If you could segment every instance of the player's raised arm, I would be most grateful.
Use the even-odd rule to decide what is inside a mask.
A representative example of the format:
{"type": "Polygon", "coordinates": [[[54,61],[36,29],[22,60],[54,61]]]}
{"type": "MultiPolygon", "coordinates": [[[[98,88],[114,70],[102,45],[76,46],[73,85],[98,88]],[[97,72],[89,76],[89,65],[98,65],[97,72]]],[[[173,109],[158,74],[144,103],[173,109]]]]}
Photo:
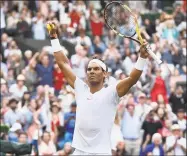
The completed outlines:
{"type": "Polygon", "coordinates": [[[143,42],[145,43],[140,47],[140,55],[135,65],[135,67],[130,74],[129,77],[126,78],[122,80],[118,83],[116,88],[117,90],[118,96],[121,97],[125,95],[134,84],[136,84],[136,83],[140,77],[145,64],[146,64],[146,60],[149,54],[146,52],[145,47],[147,44],[147,42],[143,42]]]}
{"type": "Polygon", "coordinates": [[[74,84],[76,77],[73,72],[69,64],[69,60],[68,59],[62,50],[62,48],[58,39],[57,27],[54,23],[50,23],[50,21],[47,25],[48,32],[51,40],[51,44],[54,55],[54,56],[59,67],[62,71],[65,77],[65,78],[71,87],[74,88],[74,84]]]}

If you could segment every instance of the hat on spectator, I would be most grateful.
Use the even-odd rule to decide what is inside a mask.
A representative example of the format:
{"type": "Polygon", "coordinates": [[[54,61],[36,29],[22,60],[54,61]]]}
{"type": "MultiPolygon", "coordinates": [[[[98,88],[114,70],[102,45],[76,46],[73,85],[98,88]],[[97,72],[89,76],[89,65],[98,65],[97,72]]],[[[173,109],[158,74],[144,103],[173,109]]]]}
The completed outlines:
{"type": "Polygon", "coordinates": [[[20,123],[14,123],[10,129],[11,132],[14,132],[18,130],[22,130],[22,127],[20,123]]]}
{"type": "Polygon", "coordinates": [[[25,81],[25,76],[21,74],[17,76],[17,81],[25,81]]]}
{"type": "Polygon", "coordinates": [[[177,124],[173,124],[171,127],[172,132],[174,130],[180,130],[180,126],[177,124]]]}
{"type": "Polygon", "coordinates": [[[7,84],[6,83],[5,79],[1,78],[1,85],[3,84],[7,84]]]}

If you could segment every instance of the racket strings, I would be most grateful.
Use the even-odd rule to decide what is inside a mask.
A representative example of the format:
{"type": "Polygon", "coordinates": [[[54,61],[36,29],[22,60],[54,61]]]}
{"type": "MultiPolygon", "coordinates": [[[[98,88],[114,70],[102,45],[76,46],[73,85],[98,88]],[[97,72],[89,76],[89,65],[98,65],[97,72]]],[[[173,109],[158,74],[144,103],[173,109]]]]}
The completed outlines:
{"type": "Polygon", "coordinates": [[[107,21],[108,25],[118,32],[119,33],[128,37],[131,37],[135,35],[136,31],[136,27],[135,23],[134,18],[128,9],[127,9],[123,7],[118,3],[109,5],[108,6],[106,10],[105,18],[107,21]]]}

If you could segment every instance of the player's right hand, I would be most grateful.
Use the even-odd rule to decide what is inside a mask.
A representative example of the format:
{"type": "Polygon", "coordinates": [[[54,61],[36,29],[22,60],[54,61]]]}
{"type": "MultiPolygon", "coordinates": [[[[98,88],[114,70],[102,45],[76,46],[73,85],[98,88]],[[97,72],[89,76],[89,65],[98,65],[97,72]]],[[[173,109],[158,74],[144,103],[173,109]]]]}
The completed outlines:
{"type": "Polygon", "coordinates": [[[53,22],[48,22],[46,25],[47,30],[49,34],[50,38],[58,38],[58,29],[57,25],[53,22]]]}

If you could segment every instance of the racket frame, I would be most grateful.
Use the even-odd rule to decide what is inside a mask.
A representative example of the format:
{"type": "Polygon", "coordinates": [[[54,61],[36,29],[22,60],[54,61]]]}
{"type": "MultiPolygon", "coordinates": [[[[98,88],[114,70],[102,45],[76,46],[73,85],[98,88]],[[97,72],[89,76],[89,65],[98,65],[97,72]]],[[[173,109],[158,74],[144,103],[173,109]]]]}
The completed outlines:
{"type": "Polygon", "coordinates": [[[112,30],[113,30],[113,32],[121,37],[130,39],[136,42],[141,45],[141,42],[138,40],[134,38],[132,38],[136,33],[137,35],[137,27],[139,30],[137,23],[136,24],[136,32],[130,37],[131,36],[126,36],[118,32],[108,24],[107,19],[107,15],[106,11],[108,6],[112,4],[117,3],[123,7],[123,8],[128,10],[133,16],[135,19],[135,17],[132,12],[128,6],[116,1],[113,1],[109,3],[105,6],[104,13],[104,19],[107,26],[112,30]]]}
{"type": "MultiPolygon", "coordinates": [[[[137,19],[135,15],[128,6],[117,1],[113,1],[109,3],[105,6],[104,13],[104,19],[107,26],[112,30],[113,30],[113,32],[121,37],[130,39],[140,44],[141,46],[143,43],[143,38],[141,36],[140,30],[139,28],[137,19]],[[107,14],[106,12],[108,11],[106,11],[109,5],[115,4],[113,3],[116,3],[120,5],[125,9],[126,9],[131,13],[134,18],[136,27],[136,32],[130,37],[131,36],[126,36],[118,32],[108,24],[107,19],[107,14]],[[138,39],[132,38],[136,33],[138,35],[138,39]]],[[[161,64],[162,62],[154,53],[151,49],[149,43],[146,47],[146,50],[153,58],[158,64],[161,64]]]]}

